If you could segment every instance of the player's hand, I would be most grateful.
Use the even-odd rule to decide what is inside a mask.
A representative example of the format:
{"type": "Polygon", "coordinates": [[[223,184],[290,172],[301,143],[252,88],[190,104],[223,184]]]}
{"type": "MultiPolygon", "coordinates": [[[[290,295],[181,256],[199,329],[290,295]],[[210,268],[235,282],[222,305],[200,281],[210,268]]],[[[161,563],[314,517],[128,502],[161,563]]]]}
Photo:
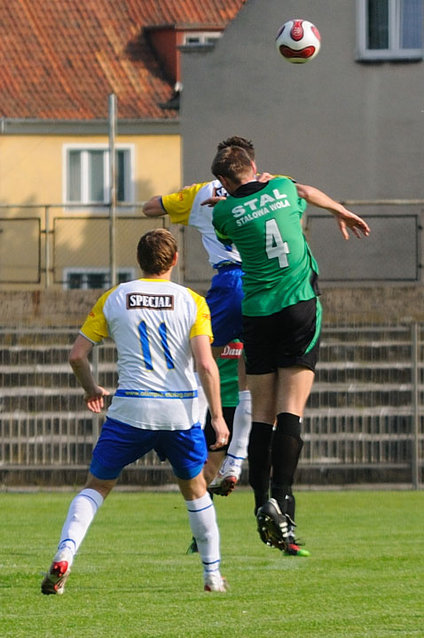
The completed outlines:
{"type": "Polygon", "coordinates": [[[100,413],[104,406],[104,396],[110,395],[110,392],[98,385],[95,392],[88,394],[87,392],[84,396],[84,400],[89,410],[95,413],[100,413]]]}
{"type": "Polygon", "coordinates": [[[202,207],[204,205],[210,207],[214,207],[219,201],[227,199],[225,197],[219,196],[213,196],[201,202],[202,207]]]}
{"type": "Polygon", "coordinates": [[[264,183],[269,181],[275,177],[271,174],[267,172],[263,172],[259,174],[258,174],[256,178],[258,182],[264,183]]]}
{"type": "Polygon", "coordinates": [[[358,238],[362,238],[362,236],[368,237],[371,231],[367,223],[361,218],[357,215],[350,211],[346,210],[336,214],[338,226],[345,240],[349,240],[349,234],[348,229],[358,238]]]}
{"type": "Polygon", "coordinates": [[[223,417],[222,416],[218,418],[212,418],[211,423],[216,435],[216,440],[214,444],[208,447],[212,450],[218,449],[228,444],[229,440],[230,433],[223,417]]]}

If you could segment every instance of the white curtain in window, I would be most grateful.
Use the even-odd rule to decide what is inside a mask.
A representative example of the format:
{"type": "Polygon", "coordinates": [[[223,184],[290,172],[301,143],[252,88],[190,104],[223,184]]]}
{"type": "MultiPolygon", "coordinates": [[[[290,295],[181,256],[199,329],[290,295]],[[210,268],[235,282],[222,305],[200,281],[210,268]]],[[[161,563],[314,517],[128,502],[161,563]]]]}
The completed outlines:
{"type": "Polygon", "coordinates": [[[390,50],[421,49],[423,41],[423,6],[424,0],[367,0],[367,49],[374,50],[390,50]]]}
{"type": "Polygon", "coordinates": [[[418,49],[422,48],[423,18],[423,0],[400,0],[400,48],[405,49],[418,49]]]}

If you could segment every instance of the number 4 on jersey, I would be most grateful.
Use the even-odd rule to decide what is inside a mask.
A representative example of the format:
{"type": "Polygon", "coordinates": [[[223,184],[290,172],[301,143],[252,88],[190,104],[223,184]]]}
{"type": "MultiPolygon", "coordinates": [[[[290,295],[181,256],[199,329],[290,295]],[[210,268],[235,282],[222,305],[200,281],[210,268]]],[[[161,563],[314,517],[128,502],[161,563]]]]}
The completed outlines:
{"type": "Polygon", "coordinates": [[[289,266],[287,256],[290,252],[287,242],[283,241],[279,228],[275,219],[266,221],[266,245],[265,247],[267,255],[269,259],[278,258],[280,267],[284,268],[289,266]]]}

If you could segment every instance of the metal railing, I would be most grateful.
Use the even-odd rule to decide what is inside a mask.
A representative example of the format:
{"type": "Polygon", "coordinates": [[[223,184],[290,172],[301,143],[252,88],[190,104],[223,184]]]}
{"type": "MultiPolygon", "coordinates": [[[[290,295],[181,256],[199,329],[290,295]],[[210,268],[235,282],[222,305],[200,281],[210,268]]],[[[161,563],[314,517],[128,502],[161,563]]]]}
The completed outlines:
{"type": "MultiPolygon", "coordinates": [[[[424,459],[424,324],[414,323],[400,326],[324,326],[316,379],[306,411],[303,426],[304,445],[299,466],[299,482],[308,484],[367,483],[403,483],[415,488],[422,487],[424,459]]],[[[29,469],[35,477],[45,471],[58,472],[68,469],[86,469],[90,461],[92,448],[101,427],[101,420],[86,410],[82,400],[82,393],[66,360],[77,331],[66,329],[61,330],[1,329],[0,337],[0,476],[29,469]]],[[[115,348],[110,341],[94,350],[93,367],[101,385],[112,390],[116,384],[115,348]]],[[[151,453],[128,469],[129,476],[134,471],[169,470],[169,464],[161,464],[155,453],[151,453]]]]}
{"type": "Polygon", "coordinates": [[[94,203],[89,205],[73,204],[36,204],[8,205],[0,204],[0,284],[37,284],[47,289],[54,285],[66,285],[63,275],[64,270],[74,266],[108,270],[107,284],[111,287],[116,280],[117,269],[136,268],[134,238],[154,226],[166,226],[168,218],[160,217],[153,220],[145,217],[142,213],[143,202],[132,203],[120,203],[115,207],[101,203],[94,203]]]}
{"type": "MultiPolygon", "coordinates": [[[[66,203],[0,205],[0,284],[29,284],[47,288],[56,285],[66,286],[63,272],[75,266],[88,269],[99,268],[108,270],[108,286],[116,280],[116,271],[136,266],[132,257],[134,250],[134,238],[153,226],[167,225],[167,217],[150,219],[142,215],[143,202],[119,203],[118,204],[96,203],[87,205],[66,203]]],[[[423,258],[421,240],[424,199],[352,200],[343,202],[369,219],[373,230],[367,242],[343,242],[330,240],[338,234],[330,215],[313,212],[306,219],[306,233],[320,265],[322,281],[418,281],[423,258]]]]}

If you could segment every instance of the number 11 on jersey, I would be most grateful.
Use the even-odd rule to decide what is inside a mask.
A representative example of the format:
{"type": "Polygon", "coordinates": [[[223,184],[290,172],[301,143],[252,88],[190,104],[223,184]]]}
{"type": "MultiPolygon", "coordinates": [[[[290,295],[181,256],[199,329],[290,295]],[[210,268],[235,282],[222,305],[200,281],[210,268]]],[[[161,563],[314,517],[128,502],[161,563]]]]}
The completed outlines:
{"type": "MultiPolygon", "coordinates": [[[[153,370],[152,359],[147,326],[145,321],[141,321],[138,327],[138,329],[144,362],[147,370],[153,370]]],[[[168,342],[166,325],[163,321],[158,327],[159,335],[166,363],[168,369],[173,369],[175,366],[172,357],[168,342]]]]}

